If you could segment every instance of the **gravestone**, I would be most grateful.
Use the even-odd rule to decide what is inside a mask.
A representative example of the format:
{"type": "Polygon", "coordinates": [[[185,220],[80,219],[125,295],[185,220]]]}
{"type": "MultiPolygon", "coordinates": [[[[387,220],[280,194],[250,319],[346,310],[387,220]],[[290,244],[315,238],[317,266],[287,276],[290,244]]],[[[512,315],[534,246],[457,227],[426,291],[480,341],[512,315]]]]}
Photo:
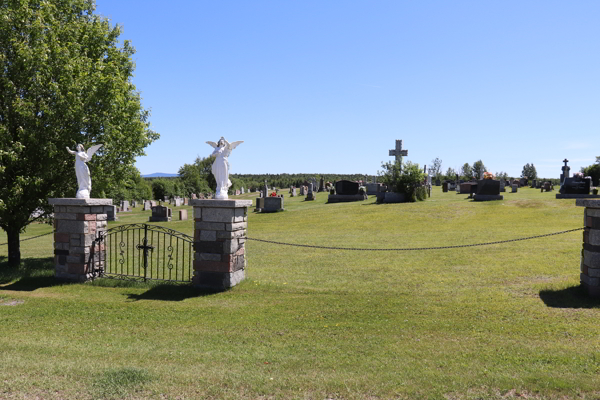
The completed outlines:
{"type": "Polygon", "coordinates": [[[561,167],[562,173],[560,176],[560,182],[561,186],[563,184],[565,179],[570,177],[570,167],[566,164],[570,161],[569,160],[565,158],[563,161],[565,166],[561,167]]]}
{"type": "Polygon", "coordinates": [[[383,191],[383,184],[381,183],[367,183],[366,186],[367,194],[370,195],[375,195],[379,192],[383,191]]]}
{"type": "Polygon", "coordinates": [[[244,194],[245,193],[244,188],[245,187],[241,187],[241,194],[244,194]]]}
{"type": "Polygon", "coordinates": [[[123,200],[120,203],[120,205],[118,211],[121,212],[128,212],[132,211],[129,206],[129,201],[123,200]]]}
{"type": "Polygon", "coordinates": [[[591,178],[584,178],[577,175],[570,178],[565,178],[564,181],[559,190],[559,193],[555,195],[557,199],[584,198],[600,198],[600,195],[596,195],[590,194],[590,191],[592,182],[591,178]]]}
{"type": "Polygon", "coordinates": [[[330,194],[328,197],[328,203],[362,201],[366,200],[368,197],[367,193],[359,193],[359,183],[346,180],[342,180],[335,183],[335,188],[336,194],[330,194]]]}
{"type": "Polygon", "coordinates": [[[506,188],[505,190],[506,183],[503,177],[501,180],[500,178],[500,192],[505,192],[506,188]]]}
{"type": "Polygon", "coordinates": [[[257,198],[257,203],[255,211],[262,213],[269,213],[273,212],[284,211],[284,200],[283,196],[269,196],[261,198],[257,198]]]}
{"type": "Polygon", "coordinates": [[[305,198],[305,201],[310,201],[315,200],[316,196],[314,192],[314,187],[312,181],[308,186],[308,192],[305,198]]]}
{"type": "Polygon", "coordinates": [[[182,221],[187,220],[188,218],[188,214],[187,210],[183,209],[184,210],[179,210],[179,220],[182,221]]]}
{"type": "Polygon", "coordinates": [[[241,194],[240,190],[236,190],[235,193],[236,196],[239,196],[241,194]]]}
{"type": "Polygon", "coordinates": [[[516,193],[518,190],[518,184],[514,183],[513,183],[511,187],[512,187],[512,189],[511,193],[516,193]]]}
{"type": "Polygon", "coordinates": [[[437,186],[441,186],[441,181],[440,179],[436,179],[435,184],[437,186]]]}
{"type": "Polygon", "coordinates": [[[300,195],[303,196],[305,195],[305,186],[303,185],[301,186],[300,187],[300,195]]]}
{"type": "Polygon", "coordinates": [[[151,210],[151,202],[149,201],[147,201],[143,203],[143,211],[147,211],[151,210]]]}
{"type": "Polygon", "coordinates": [[[197,197],[195,193],[192,193],[191,195],[191,199],[195,200],[196,198],[197,200],[197,197]]]}
{"type": "Polygon", "coordinates": [[[132,208],[136,208],[137,204],[138,203],[134,200],[131,201],[131,206],[132,208]]]}
{"type": "Polygon", "coordinates": [[[322,177],[321,176],[319,185],[319,189],[318,191],[320,192],[324,192],[325,191],[324,178],[322,177]]]}
{"type": "Polygon", "coordinates": [[[477,181],[477,192],[473,197],[475,201],[482,201],[503,200],[503,196],[500,193],[500,181],[489,179],[485,179],[477,181]]]}
{"type": "Polygon", "coordinates": [[[336,193],[342,195],[354,195],[358,194],[359,188],[359,184],[356,182],[354,182],[346,180],[343,180],[336,182],[335,187],[336,193]]]}
{"type": "Polygon", "coordinates": [[[448,182],[444,182],[442,185],[442,190],[444,193],[448,192],[449,188],[449,184],[448,182]]]}
{"type": "Polygon", "coordinates": [[[295,187],[293,187],[292,190],[292,192],[290,196],[293,197],[297,196],[297,192],[295,187]]]}
{"type": "Polygon", "coordinates": [[[108,205],[110,206],[105,206],[107,217],[107,221],[116,221],[118,220],[117,213],[117,206],[113,205],[108,205]]]}
{"type": "Polygon", "coordinates": [[[171,218],[172,211],[171,209],[165,206],[160,205],[152,207],[152,216],[149,217],[149,222],[166,222],[171,221],[172,217],[171,218]]]}

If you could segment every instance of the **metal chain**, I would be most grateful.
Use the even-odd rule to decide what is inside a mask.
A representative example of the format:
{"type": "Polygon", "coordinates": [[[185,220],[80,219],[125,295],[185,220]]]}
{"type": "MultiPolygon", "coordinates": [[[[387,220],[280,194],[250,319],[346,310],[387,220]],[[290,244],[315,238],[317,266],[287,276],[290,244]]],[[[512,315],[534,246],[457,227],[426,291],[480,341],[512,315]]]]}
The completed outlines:
{"type": "MultiPolygon", "coordinates": [[[[37,238],[44,236],[45,236],[55,233],[52,231],[50,232],[36,236],[27,238],[20,240],[20,242],[21,242],[37,238]]],[[[6,245],[9,243],[7,242],[5,243],[0,244],[0,246],[6,245]]]]}
{"type": "MultiPolygon", "coordinates": [[[[427,250],[434,250],[460,248],[483,246],[506,243],[528,240],[539,238],[546,237],[582,230],[586,228],[582,227],[569,230],[523,238],[511,239],[507,240],[473,244],[446,246],[430,247],[408,248],[383,248],[379,249],[367,248],[351,248],[341,247],[321,246],[301,244],[287,243],[247,237],[247,240],[251,240],[261,242],[279,245],[283,245],[295,247],[312,248],[318,249],[335,250],[362,251],[404,251],[427,250]]],[[[47,233],[21,240],[21,242],[52,234],[53,232],[47,233]]],[[[0,246],[9,244],[3,242],[0,246]]]]}
{"type": "Polygon", "coordinates": [[[321,249],[334,250],[363,251],[403,251],[426,250],[432,250],[449,249],[470,247],[483,246],[506,243],[520,241],[528,240],[562,234],[586,229],[583,226],[582,228],[578,228],[554,233],[539,235],[523,238],[514,239],[474,244],[448,246],[430,247],[408,248],[383,248],[379,249],[365,248],[352,248],[338,247],[320,246],[288,243],[265,240],[247,237],[247,239],[266,243],[298,247],[321,249]]]}

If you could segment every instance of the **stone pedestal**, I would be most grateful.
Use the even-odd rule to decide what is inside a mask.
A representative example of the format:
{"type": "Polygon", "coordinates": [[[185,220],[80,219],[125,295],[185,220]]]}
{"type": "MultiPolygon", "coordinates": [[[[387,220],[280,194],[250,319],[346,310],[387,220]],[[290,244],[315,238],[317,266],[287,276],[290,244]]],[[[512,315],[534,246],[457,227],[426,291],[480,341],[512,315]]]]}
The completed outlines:
{"type": "Polygon", "coordinates": [[[596,297],[600,297],[600,200],[582,199],[577,199],[575,205],[585,207],[584,214],[584,220],[583,247],[581,262],[580,281],[582,286],[586,289],[590,296],[596,297]]]}
{"type": "Polygon", "coordinates": [[[191,200],[190,205],[194,207],[195,230],[195,248],[193,285],[198,287],[221,290],[233,287],[244,279],[246,263],[245,256],[245,247],[247,223],[247,210],[252,204],[252,200],[191,200]]]}
{"type": "Polygon", "coordinates": [[[103,270],[104,250],[104,243],[97,244],[95,240],[100,232],[105,232],[107,224],[107,214],[113,210],[112,199],[88,199],[66,198],[49,199],[49,204],[54,205],[54,232],[55,274],[56,278],[71,281],[85,281],[96,276],[103,270]]]}

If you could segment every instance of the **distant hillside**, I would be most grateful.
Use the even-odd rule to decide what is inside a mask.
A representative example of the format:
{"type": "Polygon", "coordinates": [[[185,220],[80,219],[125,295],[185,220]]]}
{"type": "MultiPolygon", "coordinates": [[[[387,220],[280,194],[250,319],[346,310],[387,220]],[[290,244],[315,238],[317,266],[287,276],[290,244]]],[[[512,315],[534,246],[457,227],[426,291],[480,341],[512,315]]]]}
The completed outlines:
{"type": "Polygon", "coordinates": [[[177,174],[162,173],[158,172],[156,173],[146,175],[142,175],[142,178],[172,178],[180,176],[177,174]]]}

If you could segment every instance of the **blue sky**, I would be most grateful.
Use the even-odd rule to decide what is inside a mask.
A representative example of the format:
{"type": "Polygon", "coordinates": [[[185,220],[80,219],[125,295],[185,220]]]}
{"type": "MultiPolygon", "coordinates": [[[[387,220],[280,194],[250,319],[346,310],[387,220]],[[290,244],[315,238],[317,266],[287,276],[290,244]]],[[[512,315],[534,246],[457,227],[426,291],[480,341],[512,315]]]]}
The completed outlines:
{"type": "Polygon", "coordinates": [[[442,171],[481,159],[491,172],[505,171],[518,177],[526,163],[534,163],[540,176],[559,178],[563,158],[569,158],[572,173],[594,162],[600,148],[600,1],[286,1],[209,1],[97,0],[97,12],[124,28],[121,38],[130,40],[137,51],[134,83],[142,95],[144,108],[151,108],[151,127],[162,135],[136,163],[143,175],[155,172],[176,173],[181,165],[212,153],[207,140],[245,141],[230,155],[231,173],[353,173],[376,174],[397,139],[402,139],[410,161],[429,165],[435,157],[442,159],[442,171]]]}

